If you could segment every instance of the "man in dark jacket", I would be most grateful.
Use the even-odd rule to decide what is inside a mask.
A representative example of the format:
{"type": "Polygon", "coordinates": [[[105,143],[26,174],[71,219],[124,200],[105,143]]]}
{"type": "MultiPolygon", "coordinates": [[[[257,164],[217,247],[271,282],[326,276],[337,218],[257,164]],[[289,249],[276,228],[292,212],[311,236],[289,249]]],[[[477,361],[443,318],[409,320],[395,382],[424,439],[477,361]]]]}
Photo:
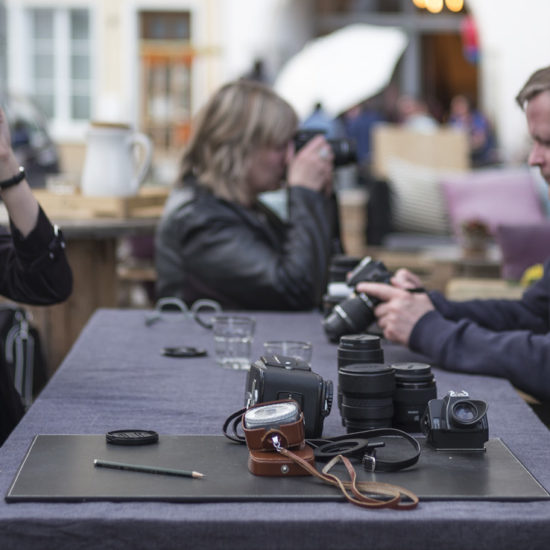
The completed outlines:
{"type": "MultiPolygon", "coordinates": [[[[0,294],[15,301],[39,305],[56,303],[67,299],[72,290],[72,273],[65,254],[62,236],[52,225],[34,197],[26,179],[24,170],[20,168],[12,149],[9,129],[4,112],[0,108],[0,197],[6,208],[9,218],[10,232],[0,226],[0,294]]],[[[0,356],[0,445],[23,415],[23,407],[3,358],[0,356]]]]}
{"type": "MultiPolygon", "coordinates": [[[[543,401],[550,401],[550,260],[546,264],[543,278],[526,291],[520,300],[476,300],[461,302],[450,302],[437,292],[411,293],[406,290],[420,285],[420,279],[406,270],[399,270],[392,280],[392,286],[373,283],[359,283],[357,290],[379,298],[382,302],[374,310],[386,338],[403,344],[430,357],[438,366],[458,371],[506,377],[518,388],[543,401]]],[[[538,166],[546,182],[550,185],[550,66],[535,72],[528,80],[516,98],[520,106],[525,110],[529,132],[533,140],[532,150],[529,156],[529,165],[538,166]]]]}

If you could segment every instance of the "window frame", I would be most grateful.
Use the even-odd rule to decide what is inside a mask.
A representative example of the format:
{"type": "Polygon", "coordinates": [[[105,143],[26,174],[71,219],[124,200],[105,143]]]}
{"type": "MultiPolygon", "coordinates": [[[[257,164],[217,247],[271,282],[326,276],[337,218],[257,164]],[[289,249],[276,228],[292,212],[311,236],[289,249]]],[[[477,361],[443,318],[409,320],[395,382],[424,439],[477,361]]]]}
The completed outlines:
{"type": "Polygon", "coordinates": [[[32,11],[39,9],[53,10],[54,24],[54,107],[54,117],[48,117],[49,131],[55,139],[70,140],[82,140],[89,125],[89,119],[76,119],[72,117],[71,110],[73,83],[71,76],[71,58],[73,53],[71,46],[70,16],[72,10],[84,10],[88,13],[89,33],[88,39],[89,47],[89,74],[90,118],[95,108],[94,101],[97,94],[97,73],[98,53],[92,48],[96,40],[96,11],[90,2],[77,1],[60,4],[52,0],[52,2],[26,2],[19,4],[7,3],[8,19],[8,82],[10,82],[10,92],[27,96],[33,98],[35,90],[33,67],[34,40],[32,38],[32,11]]]}

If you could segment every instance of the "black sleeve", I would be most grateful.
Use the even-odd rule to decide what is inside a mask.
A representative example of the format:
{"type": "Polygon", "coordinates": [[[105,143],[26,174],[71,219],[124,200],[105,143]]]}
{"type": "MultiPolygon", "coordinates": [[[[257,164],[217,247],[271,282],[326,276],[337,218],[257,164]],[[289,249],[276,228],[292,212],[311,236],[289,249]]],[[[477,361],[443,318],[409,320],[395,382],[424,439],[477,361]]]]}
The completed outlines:
{"type": "Polygon", "coordinates": [[[66,257],[64,240],[60,232],[54,228],[42,209],[40,209],[37,224],[30,234],[24,238],[17,228],[10,222],[11,235],[4,228],[0,232],[0,258],[2,269],[0,276],[0,293],[10,299],[27,304],[44,305],[56,303],[66,300],[72,292],[72,272],[66,257]]]}

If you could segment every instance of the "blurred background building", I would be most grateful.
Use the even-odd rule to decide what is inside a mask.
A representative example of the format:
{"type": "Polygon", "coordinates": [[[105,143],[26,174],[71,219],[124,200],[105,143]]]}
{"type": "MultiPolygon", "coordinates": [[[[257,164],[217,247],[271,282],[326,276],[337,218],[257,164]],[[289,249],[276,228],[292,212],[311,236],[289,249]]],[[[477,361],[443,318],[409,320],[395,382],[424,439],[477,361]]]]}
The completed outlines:
{"type": "Polygon", "coordinates": [[[3,0],[0,4],[0,92],[24,95],[33,99],[47,116],[51,135],[59,145],[63,169],[77,172],[83,159],[86,129],[90,120],[126,121],[149,134],[155,143],[157,179],[172,178],[174,160],[189,134],[189,120],[213,90],[226,80],[246,75],[274,82],[283,65],[311,39],[357,22],[383,27],[398,27],[406,33],[408,42],[390,85],[395,92],[424,98],[435,115],[442,117],[453,95],[468,94],[493,123],[504,160],[512,162],[523,159],[527,145],[526,123],[512,100],[520,85],[534,69],[547,64],[550,38],[544,24],[550,17],[550,1],[530,0],[521,4],[514,0],[465,0],[464,5],[458,0],[286,0],[3,0]],[[429,9],[416,7],[424,3],[429,9]]]}

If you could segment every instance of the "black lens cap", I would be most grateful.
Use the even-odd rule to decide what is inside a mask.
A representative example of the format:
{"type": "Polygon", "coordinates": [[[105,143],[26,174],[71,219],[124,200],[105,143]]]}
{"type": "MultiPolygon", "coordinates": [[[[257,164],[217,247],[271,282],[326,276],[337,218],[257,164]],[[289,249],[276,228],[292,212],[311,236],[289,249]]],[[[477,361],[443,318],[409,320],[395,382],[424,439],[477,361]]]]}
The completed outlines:
{"type": "Polygon", "coordinates": [[[206,356],[208,352],[204,349],[191,346],[178,346],[176,347],[164,347],[161,352],[164,356],[180,358],[199,357],[206,356]]]}
{"type": "Polygon", "coordinates": [[[106,434],[106,441],[111,444],[128,446],[135,445],[145,445],[159,442],[158,441],[159,437],[157,432],[150,430],[140,430],[137,429],[133,430],[121,430],[111,431],[106,434]]]}

